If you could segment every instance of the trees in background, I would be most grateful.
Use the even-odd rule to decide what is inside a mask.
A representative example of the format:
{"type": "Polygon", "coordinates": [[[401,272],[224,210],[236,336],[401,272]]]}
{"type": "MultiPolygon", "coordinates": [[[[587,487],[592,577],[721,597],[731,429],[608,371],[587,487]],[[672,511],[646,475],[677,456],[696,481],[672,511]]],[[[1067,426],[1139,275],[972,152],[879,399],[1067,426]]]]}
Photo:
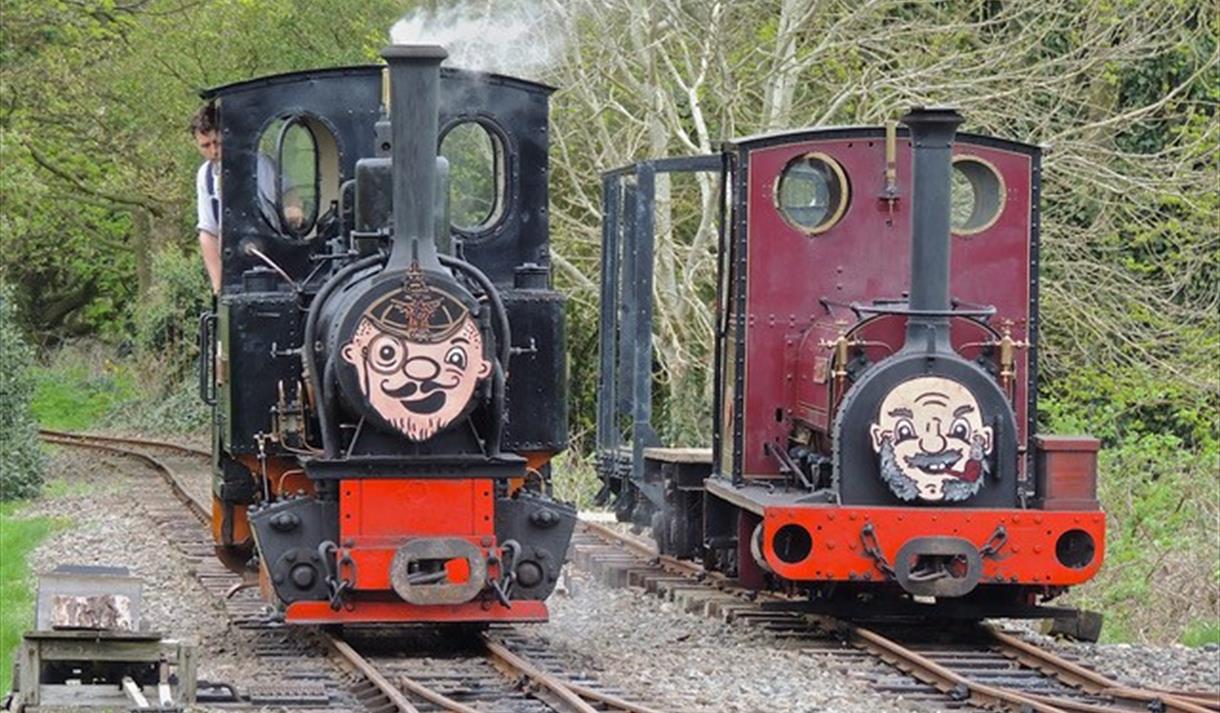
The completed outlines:
{"type": "Polygon", "coordinates": [[[38,492],[43,482],[46,459],[41,450],[37,432],[38,426],[30,411],[30,401],[33,390],[33,383],[29,371],[34,359],[33,351],[17,326],[11,286],[0,282],[0,366],[0,433],[0,502],[32,496],[38,492]]]}
{"type": "Polygon", "coordinates": [[[337,15],[327,3],[168,0],[11,0],[6,5],[0,69],[0,124],[4,131],[0,177],[5,193],[0,225],[5,241],[0,267],[18,290],[17,297],[29,330],[47,338],[89,333],[124,333],[133,305],[152,288],[154,255],[163,249],[194,251],[194,170],[200,160],[186,126],[204,88],[259,75],[317,66],[371,62],[384,42],[387,29],[403,10],[393,0],[356,0],[337,15]]]}

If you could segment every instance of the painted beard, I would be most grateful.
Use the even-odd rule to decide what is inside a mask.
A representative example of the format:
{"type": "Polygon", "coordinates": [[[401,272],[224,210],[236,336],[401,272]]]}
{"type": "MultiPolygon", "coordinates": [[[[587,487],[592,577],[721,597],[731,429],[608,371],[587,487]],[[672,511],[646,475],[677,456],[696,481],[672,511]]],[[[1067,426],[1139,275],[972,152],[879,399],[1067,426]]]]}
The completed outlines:
{"type": "Polygon", "coordinates": [[[432,381],[426,381],[421,384],[409,382],[398,388],[387,388],[374,384],[373,388],[379,390],[388,403],[378,399],[373,400],[374,405],[378,406],[378,401],[382,401],[383,406],[377,407],[395,429],[417,442],[425,441],[431,438],[447,425],[447,421],[440,413],[448,401],[450,396],[449,391],[432,381]]]}
{"type": "Polygon", "coordinates": [[[899,498],[905,501],[910,501],[916,499],[920,493],[916,481],[906,475],[898,463],[891,438],[885,437],[880,452],[880,474],[882,478],[890,487],[893,493],[899,498]]]}
{"type": "Polygon", "coordinates": [[[419,442],[428,440],[438,432],[442,425],[442,419],[435,417],[406,416],[390,418],[390,423],[399,431],[407,435],[411,440],[419,442]]]}
{"type": "MultiPolygon", "coordinates": [[[[880,475],[899,499],[906,501],[918,499],[933,500],[933,498],[921,497],[918,481],[910,477],[899,464],[892,440],[886,436],[880,451],[880,475]]],[[[959,501],[967,499],[977,493],[982,484],[982,478],[972,482],[956,478],[947,478],[941,482],[942,501],[959,501]]],[[[928,459],[941,457],[936,455],[918,454],[907,459],[910,466],[919,467],[913,461],[921,463],[928,459]]],[[[960,453],[955,453],[953,459],[954,463],[960,458],[960,453]]]]}

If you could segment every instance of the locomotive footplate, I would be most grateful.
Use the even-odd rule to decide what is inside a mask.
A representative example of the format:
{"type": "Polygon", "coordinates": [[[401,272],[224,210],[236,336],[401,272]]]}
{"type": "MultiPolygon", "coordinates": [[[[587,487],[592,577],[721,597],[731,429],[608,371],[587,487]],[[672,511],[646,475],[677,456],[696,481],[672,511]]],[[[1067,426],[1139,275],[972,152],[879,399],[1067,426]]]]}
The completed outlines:
{"type": "Polygon", "coordinates": [[[926,507],[843,506],[813,502],[808,492],[752,484],[737,487],[713,477],[705,483],[709,495],[763,518],[753,536],[764,567],[782,578],[798,582],[895,582],[910,594],[937,597],[961,597],[983,585],[1026,585],[1052,587],[1075,585],[1091,579],[1101,565],[1104,554],[1105,515],[1100,510],[1060,511],[926,507]]]}
{"type": "Polygon", "coordinates": [[[294,624],[320,625],[333,624],[438,623],[487,622],[522,623],[547,621],[549,614],[546,604],[541,601],[524,600],[511,602],[511,607],[494,600],[474,601],[458,604],[412,605],[392,596],[364,596],[352,598],[336,611],[326,601],[300,601],[289,605],[285,612],[285,621],[294,624]]]}

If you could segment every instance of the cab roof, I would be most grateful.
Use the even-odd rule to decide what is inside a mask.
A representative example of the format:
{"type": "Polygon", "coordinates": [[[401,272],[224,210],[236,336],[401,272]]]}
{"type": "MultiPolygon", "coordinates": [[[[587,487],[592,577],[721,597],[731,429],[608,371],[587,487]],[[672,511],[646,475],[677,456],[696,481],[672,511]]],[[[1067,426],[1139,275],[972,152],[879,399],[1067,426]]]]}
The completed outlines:
{"type": "MultiPolygon", "coordinates": [[[[235,93],[259,89],[270,86],[307,81],[317,79],[351,76],[365,77],[379,74],[385,66],[384,64],[370,64],[312,69],[268,75],[251,79],[239,81],[201,90],[199,96],[206,101],[235,93]]],[[[448,77],[470,79],[477,79],[490,84],[499,84],[537,93],[550,94],[554,92],[555,88],[545,84],[506,75],[482,72],[451,67],[441,67],[441,78],[448,77]]]]}

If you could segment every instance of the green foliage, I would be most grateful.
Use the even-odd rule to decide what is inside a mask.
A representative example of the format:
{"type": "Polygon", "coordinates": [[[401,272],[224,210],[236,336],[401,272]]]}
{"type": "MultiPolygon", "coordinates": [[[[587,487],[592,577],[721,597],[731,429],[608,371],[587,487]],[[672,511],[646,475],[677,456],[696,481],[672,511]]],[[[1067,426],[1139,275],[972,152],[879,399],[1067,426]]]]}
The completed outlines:
{"type": "MultiPolygon", "coordinates": [[[[582,502],[596,484],[586,457],[594,431],[600,228],[598,172],[640,158],[715,151],[721,138],[809,125],[881,123],[912,103],[956,103],[975,130],[1053,147],[1042,164],[1042,416],[1049,431],[1094,433],[1104,439],[1102,487],[1111,527],[1109,562],[1098,581],[1074,596],[1106,604],[1129,638],[1159,638],[1145,611],[1174,611],[1171,635],[1204,636],[1220,612],[1215,536],[1220,344],[1217,142],[1220,91],[1214,11],[1198,0],[1047,0],[1038,3],[888,2],[857,4],[742,0],[732,3],[573,2],[562,6],[566,53],[545,78],[561,89],[553,97],[551,225],[556,282],[567,296],[573,455],[556,463],[557,487],[582,502]]],[[[207,413],[193,396],[194,323],[207,296],[193,230],[193,176],[200,160],[184,124],[198,104],[197,89],[275,72],[373,61],[404,6],[396,0],[352,0],[339,14],[327,3],[161,0],[123,4],[97,0],[8,0],[0,54],[1,276],[14,287],[20,327],[49,346],[83,334],[132,343],[136,355],[120,364],[58,357],[37,373],[36,409],[52,426],[85,428],[100,424],[163,431],[204,425],[207,413]]],[[[675,182],[668,206],[657,214],[654,424],[667,443],[707,444],[710,423],[715,225],[699,222],[718,208],[675,182]]],[[[487,145],[476,142],[459,148],[473,160],[454,166],[457,222],[473,222],[488,209],[487,145]]]]}
{"type": "Polygon", "coordinates": [[[198,388],[194,374],[188,374],[177,381],[158,383],[167,377],[162,373],[131,399],[114,405],[102,421],[107,427],[128,431],[168,436],[175,435],[205,433],[209,425],[211,410],[199,399],[198,388]]]}
{"type": "Polygon", "coordinates": [[[46,462],[37,435],[38,426],[31,413],[30,404],[35,387],[29,373],[33,360],[33,352],[18,329],[16,311],[9,286],[0,281],[0,501],[31,497],[37,494],[43,480],[46,462]]]}
{"type": "Polygon", "coordinates": [[[503,149],[498,138],[493,139],[491,134],[478,122],[464,122],[450,129],[442,140],[441,153],[450,163],[450,219],[452,224],[464,228],[477,228],[489,223],[503,206],[498,204],[503,197],[497,194],[497,187],[503,180],[503,176],[497,176],[497,171],[503,171],[505,159],[503,149]]]}
{"type": "Polygon", "coordinates": [[[173,381],[180,381],[190,374],[198,359],[197,327],[199,315],[209,307],[210,292],[200,258],[195,254],[187,254],[175,248],[167,248],[157,252],[152,261],[155,279],[148,296],[134,307],[135,345],[138,355],[145,359],[160,362],[165,368],[162,375],[173,381]]]}
{"type": "Polygon", "coordinates": [[[1189,626],[1181,639],[1181,643],[1188,646],[1220,645],[1220,622],[1213,621],[1211,622],[1197,622],[1189,626]]]}
{"type": "Polygon", "coordinates": [[[230,0],[202,3],[162,0],[123,6],[101,1],[11,0],[5,4],[5,42],[0,45],[0,122],[0,181],[5,189],[0,228],[6,242],[0,257],[0,273],[19,288],[18,299],[27,331],[51,343],[68,336],[97,335],[114,339],[127,334],[129,309],[145,295],[157,278],[150,263],[159,248],[195,250],[193,178],[200,160],[185,125],[199,103],[198,89],[260,75],[323,66],[374,62],[390,26],[405,9],[395,0],[354,0],[337,13],[326,3],[230,0]]]}
{"type": "Polygon", "coordinates": [[[584,510],[594,506],[594,498],[601,486],[601,482],[596,472],[591,458],[578,452],[568,451],[557,456],[552,465],[552,483],[554,496],[564,501],[573,503],[578,509],[584,510]]]}
{"type": "Polygon", "coordinates": [[[1200,621],[1212,621],[1220,604],[1216,594],[1220,581],[1220,562],[1216,562],[1215,524],[1220,514],[1220,495],[1215,486],[1215,475],[1220,467],[1220,442],[1215,404],[1207,394],[1139,368],[1080,369],[1051,383],[1041,403],[1041,413],[1052,433],[1091,433],[1104,441],[1100,457],[1100,497],[1108,518],[1106,562],[1096,580],[1071,595],[1075,603],[1107,612],[1107,640],[1184,639],[1200,621]]]}
{"type": "Polygon", "coordinates": [[[53,354],[46,364],[33,369],[35,387],[32,408],[40,423],[53,430],[88,430],[97,426],[101,419],[118,404],[133,397],[136,392],[137,377],[131,365],[115,361],[102,346],[81,343],[67,345],[53,354]]]}
{"type": "Polygon", "coordinates": [[[27,561],[28,553],[57,528],[57,522],[48,518],[22,518],[17,503],[0,503],[0,602],[5,603],[0,609],[0,672],[7,676],[11,670],[14,654],[20,643],[23,632],[31,628],[35,615],[31,573],[27,561]]]}
{"type": "Polygon", "coordinates": [[[210,411],[199,399],[193,364],[189,359],[175,358],[172,351],[164,360],[160,353],[128,353],[120,358],[114,348],[98,342],[80,342],[66,345],[49,355],[45,364],[34,369],[35,383],[33,410],[47,428],[67,430],[113,429],[164,435],[195,433],[207,430],[210,411]]]}

